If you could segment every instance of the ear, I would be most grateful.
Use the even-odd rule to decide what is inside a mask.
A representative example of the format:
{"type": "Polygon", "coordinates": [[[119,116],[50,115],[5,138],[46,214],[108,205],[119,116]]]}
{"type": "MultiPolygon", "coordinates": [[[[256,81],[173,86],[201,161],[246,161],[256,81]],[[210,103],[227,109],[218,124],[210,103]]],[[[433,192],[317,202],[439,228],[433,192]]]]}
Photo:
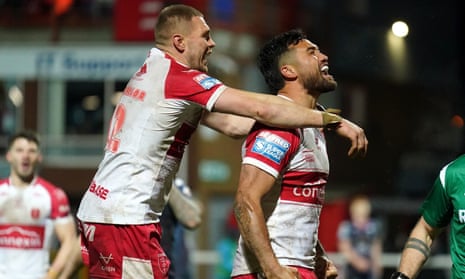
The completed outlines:
{"type": "Polygon", "coordinates": [[[292,79],[297,77],[297,73],[294,68],[290,65],[286,64],[286,65],[281,66],[280,71],[284,78],[288,79],[292,79]]]}
{"type": "Polygon", "coordinates": [[[172,37],[173,44],[176,49],[180,52],[184,52],[185,50],[185,43],[184,36],[180,34],[174,34],[172,37]]]}
{"type": "Polygon", "coordinates": [[[7,161],[7,162],[11,163],[11,155],[9,151],[8,150],[5,156],[5,157],[7,161]]]}

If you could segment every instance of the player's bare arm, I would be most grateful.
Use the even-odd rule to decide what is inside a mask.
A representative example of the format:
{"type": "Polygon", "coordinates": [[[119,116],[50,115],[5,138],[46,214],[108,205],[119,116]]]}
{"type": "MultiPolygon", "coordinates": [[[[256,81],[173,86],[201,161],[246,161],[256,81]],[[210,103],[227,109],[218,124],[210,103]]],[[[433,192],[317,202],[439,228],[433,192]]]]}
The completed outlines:
{"type": "Polygon", "coordinates": [[[68,259],[58,279],[67,279],[74,278],[73,275],[77,273],[78,269],[82,267],[83,266],[83,262],[81,252],[81,241],[79,233],[75,238],[72,250],[68,259]]]}
{"type": "Polygon", "coordinates": [[[350,140],[351,146],[348,152],[348,156],[355,157],[359,156],[363,157],[366,155],[368,147],[368,140],[363,129],[354,123],[348,120],[343,118],[339,126],[335,130],[337,134],[350,140]]]}
{"type": "Polygon", "coordinates": [[[212,112],[204,111],[202,118],[200,123],[206,126],[226,135],[232,138],[239,139],[245,137],[249,132],[255,122],[254,118],[245,117],[231,114],[216,112],[212,112]]]}
{"type": "Polygon", "coordinates": [[[58,274],[60,274],[62,270],[65,266],[69,258],[72,253],[75,243],[76,231],[76,226],[73,218],[70,216],[66,222],[60,221],[56,221],[55,226],[55,231],[58,239],[60,243],[60,247],[55,258],[53,262],[50,266],[49,271],[47,278],[57,278],[58,274]]]}
{"type": "Polygon", "coordinates": [[[431,245],[438,234],[440,233],[441,229],[432,227],[421,217],[412,231],[402,253],[399,268],[398,270],[410,278],[415,278],[422,267],[428,258],[430,254],[431,245]]]}
{"type": "Polygon", "coordinates": [[[242,90],[231,88],[226,88],[216,101],[213,111],[218,112],[230,113],[252,118],[260,122],[271,126],[285,128],[312,127],[324,127],[332,123],[338,123],[342,120],[338,115],[326,112],[309,109],[279,97],[273,95],[254,93],[242,90]]]}
{"type": "Polygon", "coordinates": [[[261,199],[271,188],[274,184],[275,178],[267,173],[254,166],[245,164],[242,167],[234,204],[234,213],[237,220],[239,229],[242,237],[247,246],[255,256],[261,267],[266,278],[288,278],[293,279],[301,277],[296,269],[283,266],[280,265],[271,247],[268,233],[262,208],[260,203],[261,199]]]}
{"type": "Polygon", "coordinates": [[[199,201],[182,193],[179,188],[173,185],[168,202],[172,209],[175,215],[178,220],[185,228],[190,229],[194,229],[200,226],[202,222],[202,215],[203,209],[199,201]]]}

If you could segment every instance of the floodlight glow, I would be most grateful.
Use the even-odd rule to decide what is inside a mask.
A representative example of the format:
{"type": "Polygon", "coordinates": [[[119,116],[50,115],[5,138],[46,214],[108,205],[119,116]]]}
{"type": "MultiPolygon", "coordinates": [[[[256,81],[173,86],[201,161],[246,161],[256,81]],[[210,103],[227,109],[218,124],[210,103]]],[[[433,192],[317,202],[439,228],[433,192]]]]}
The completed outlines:
{"type": "Polygon", "coordinates": [[[392,24],[392,28],[391,29],[393,34],[398,37],[402,38],[407,36],[409,32],[409,28],[407,24],[405,22],[401,21],[397,21],[392,24]]]}

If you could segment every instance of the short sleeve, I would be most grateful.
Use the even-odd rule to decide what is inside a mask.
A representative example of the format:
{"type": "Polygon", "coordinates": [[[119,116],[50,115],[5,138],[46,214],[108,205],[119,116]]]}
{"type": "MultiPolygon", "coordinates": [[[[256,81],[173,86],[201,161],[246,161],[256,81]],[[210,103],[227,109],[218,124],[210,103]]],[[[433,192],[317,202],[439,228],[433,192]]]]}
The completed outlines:
{"type": "Polygon", "coordinates": [[[224,90],[226,88],[221,81],[206,74],[195,70],[187,70],[183,69],[178,65],[174,65],[170,70],[166,80],[165,98],[171,98],[180,99],[196,103],[211,111],[216,101],[224,90]]]}
{"type": "MultiPolygon", "coordinates": [[[[421,209],[422,215],[425,220],[430,226],[437,227],[443,227],[448,225],[450,221],[452,216],[453,210],[451,202],[447,196],[446,190],[443,184],[443,181],[439,175],[435,181],[432,188],[429,193],[423,204],[421,209]]],[[[442,170],[445,171],[445,169],[442,170]]]]}
{"type": "Polygon", "coordinates": [[[61,218],[66,217],[70,214],[70,208],[68,199],[65,193],[62,189],[58,188],[56,188],[51,191],[52,210],[51,211],[51,219],[57,219],[61,218]]]}
{"type": "Polygon", "coordinates": [[[255,166],[275,177],[277,177],[288,164],[290,160],[297,150],[300,142],[300,137],[296,130],[282,130],[270,128],[260,128],[251,132],[245,141],[244,148],[243,164],[250,164],[255,166]]]}

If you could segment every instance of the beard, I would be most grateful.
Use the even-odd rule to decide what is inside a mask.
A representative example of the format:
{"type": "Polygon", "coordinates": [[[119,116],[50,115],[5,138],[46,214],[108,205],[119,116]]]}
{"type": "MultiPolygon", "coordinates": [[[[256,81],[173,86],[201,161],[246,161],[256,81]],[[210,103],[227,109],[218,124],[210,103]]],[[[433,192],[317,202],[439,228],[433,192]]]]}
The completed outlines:
{"type": "Polygon", "coordinates": [[[191,66],[191,68],[197,70],[201,72],[208,73],[208,67],[205,65],[200,63],[200,64],[193,66],[191,66]]]}
{"type": "Polygon", "coordinates": [[[334,91],[337,87],[337,82],[332,78],[324,78],[323,76],[319,75],[317,77],[311,78],[306,79],[305,84],[304,83],[305,87],[306,88],[310,91],[315,91],[321,93],[326,93],[332,91],[334,91]]]}

